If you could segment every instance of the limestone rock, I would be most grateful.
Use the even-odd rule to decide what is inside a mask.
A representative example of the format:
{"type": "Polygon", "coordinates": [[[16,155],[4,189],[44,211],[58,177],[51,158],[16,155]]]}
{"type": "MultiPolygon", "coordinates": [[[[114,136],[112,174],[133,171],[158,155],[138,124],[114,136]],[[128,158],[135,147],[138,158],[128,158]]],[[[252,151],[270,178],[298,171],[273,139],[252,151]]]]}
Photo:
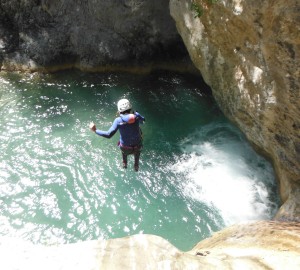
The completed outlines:
{"type": "Polygon", "coordinates": [[[108,240],[89,241],[73,244],[53,246],[45,246],[28,244],[18,240],[0,238],[0,253],[1,255],[0,268],[7,270],[38,270],[42,269],[47,270],[54,270],[58,269],[65,270],[92,270],[101,269],[105,270],[158,269],[198,269],[202,265],[198,258],[182,252],[177,249],[164,239],[160,237],[152,235],[136,235],[134,236],[108,240]]]}
{"type": "Polygon", "coordinates": [[[300,268],[300,227],[299,223],[293,222],[275,222],[261,221],[245,224],[235,225],[216,233],[211,237],[200,242],[188,253],[193,254],[197,254],[202,257],[202,263],[209,264],[212,256],[220,265],[216,265],[215,269],[253,269],[257,270],[264,269],[296,269],[300,268]]]}
{"type": "Polygon", "coordinates": [[[91,71],[107,67],[114,67],[139,66],[156,63],[158,61],[172,61],[176,59],[189,59],[183,43],[176,29],[175,24],[170,15],[168,2],[157,0],[87,0],[83,1],[75,0],[0,0],[0,69],[13,70],[25,70],[32,71],[46,69],[50,70],[75,67],[91,71]]]}
{"type": "Polygon", "coordinates": [[[89,241],[73,244],[45,246],[28,244],[21,241],[8,238],[0,238],[0,251],[1,257],[0,268],[7,270],[37,270],[41,269],[48,270],[60,269],[65,270],[86,270],[107,269],[112,270],[151,269],[170,269],[174,270],[191,269],[203,269],[207,270],[214,269],[230,270],[253,269],[258,270],[281,269],[300,269],[300,226],[296,223],[274,222],[257,222],[245,225],[235,225],[217,233],[211,237],[201,242],[189,252],[182,252],[160,237],[152,235],[138,235],[117,239],[93,241],[89,241]]]}
{"type": "Polygon", "coordinates": [[[272,160],[279,180],[281,197],[284,204],[277,215],[277,219],[300,221],[300,79],[300,54],[300,4],[298,0],[261,1],[241,0],[237,1],[185,0],[170,0],[170,6],[171,14],[176,22],[177,28],[182,37],[194,64],[200,71],[207,84],[211,86],[214,97],[227,117],[233,120],[260,151],[272,160]]]}

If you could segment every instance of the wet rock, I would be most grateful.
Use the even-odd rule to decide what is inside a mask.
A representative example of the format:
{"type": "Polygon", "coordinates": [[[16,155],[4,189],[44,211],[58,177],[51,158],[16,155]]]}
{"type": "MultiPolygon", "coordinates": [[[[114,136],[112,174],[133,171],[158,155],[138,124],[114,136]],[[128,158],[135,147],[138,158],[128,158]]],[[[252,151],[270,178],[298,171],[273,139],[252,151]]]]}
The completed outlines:
{"type": "Polygon", "coordinates": [[[299,1],[295,0],[283,1],[265,1],[254,4],[251,0],[233,1],[210,1],[170,0],[170,7],[171,13],[176,22],[177,28],[183,39],[192,60],[204,78],[207,84],[212,87],[213,95],[225,114],[237,124],[251,142],[273,162],[280,184],[280,192],[283,203],[288,204],[279,211],[277,218],[283,215],[285,220],[299,220],[300,195],[300,160],[297,146],[300,142],[298,123],[300,112],[300,83],[299,79],[300,71],[299,61],[300,57],[299,34],[300,30],[299,1]],[[202,14],[197,14],[195,6],[202,10],[202,14]],[[286,209],[290,210],[287,214],[286,209]]]}
{"type": "Polygon", "coordinates": [[[149,1],[141,0],[113,0],[109,1],[101,0],[87,0],[83,1],[73,0],[24,0],[20,1],[12,0],[1,0],[0,5],[0,61],[0,68],[10,70],[31,70],[56,69],[73,66],[81,69],[90,70],[106,67],[121,66],[139,66],[153,64],[159,61],[187,61],[188,57],[185,47],[176,29],[175,24],[170,15],[168,2],[156,0],[149,1]]]}

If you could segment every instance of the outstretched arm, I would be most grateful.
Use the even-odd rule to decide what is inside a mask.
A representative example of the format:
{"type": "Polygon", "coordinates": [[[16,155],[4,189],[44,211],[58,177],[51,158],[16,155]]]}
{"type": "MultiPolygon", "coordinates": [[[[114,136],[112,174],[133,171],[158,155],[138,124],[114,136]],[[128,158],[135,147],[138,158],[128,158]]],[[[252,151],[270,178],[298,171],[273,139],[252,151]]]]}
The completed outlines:
{"type": "Polygon", "coordinates": [[[118,128],[117,120],[116,118],[112,125],[108,131],[104,131],[96,129],[96,126],[93,131],[100,136],[107,138],[110,138],[117,132],[118,128]]]}

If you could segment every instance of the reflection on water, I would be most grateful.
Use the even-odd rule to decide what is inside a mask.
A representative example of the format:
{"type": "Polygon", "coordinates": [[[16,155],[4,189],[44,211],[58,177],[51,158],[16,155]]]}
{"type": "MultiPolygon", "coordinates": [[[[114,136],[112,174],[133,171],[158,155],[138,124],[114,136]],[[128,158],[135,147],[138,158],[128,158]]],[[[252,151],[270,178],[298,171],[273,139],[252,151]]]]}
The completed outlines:
{"type": "Polygon", "coordinates": [[[0,163],[0,235],[16,236],[38,243],[66,243],[92,239],[121,237],[139,233],[148,233],[163,236],[180,249],[187,250],[202,239],[229,224],[251,220],[272,218],[278,204],[273,170],[269,163],[253,151],[240,132],[227,121],[217,107],[202,80],[189,75],[158,73],[143,76],[120,74],[86,74],[74,72],[51,75],[41,75],[33,74],[23,78],[16,74],[2,74],[0,78],[0,148],[2,155],[0,163]],[[134,172],[132,158],[128,170],[121,169],[121,155],[117,147],[118,135],[109,140],[97,136],[88,130],[89,121],[94,121],[99,128],[108,130],[116,114],[116,102],[123,97],[130,99],[136,109],[146,117],[146,123],[143,127],[144,145],[139,173],[134,172]]]}

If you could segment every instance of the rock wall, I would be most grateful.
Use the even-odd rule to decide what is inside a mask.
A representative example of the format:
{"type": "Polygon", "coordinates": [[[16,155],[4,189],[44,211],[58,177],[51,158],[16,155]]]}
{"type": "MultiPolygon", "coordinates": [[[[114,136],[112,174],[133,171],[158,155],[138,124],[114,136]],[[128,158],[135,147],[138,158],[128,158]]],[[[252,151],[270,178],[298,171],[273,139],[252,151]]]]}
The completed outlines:
{"type": "MultiPolygon", "coordinates": [[[[283,204],[277,215],[277,219],[300,221],[300,92],[299,88],[300,16],[300,3],[296,0],[261,1],[245,0],[170,0],[170,10],[182,38],[193,62],[212,89],[215,97],[224,113],[236,123],[252,142],[272,160],[278,176],[283,204]]],[[[184,59],[185,51],[169,14],[168,1],[126,0],[0,0],[0,69],[33,71],[46,69],[46,71],[74,67],[86,70],[95,70],[108,67],[125,67],[129,65],[141,66],[158,60],[173,61],[177,57],[184,59]]],[[[32,269],[223,269],[300,269],[299,223],[275,222],[259,222],[248,225],[237,225],[224,230],[201,242],[192,250],[186,253],[181,252],[159,237],[139,235],[121,239],[88,242],[56,247],[45,247],[17,244],[10,240],[0,239],[1,269],[32,269]]]]}
{"type": "Polygon", "coordinates": [[[143,67],[169,62],[169,66],[178,67],[179,62],[188,67],[186,47],[193,62],[210,86],[217,101],[224,113],[238,125],[252,143],[272,160],[280,183],[281,196],[284,203],[276,218],[286,220],[300,220],[300,128],[299,81],[300,69],[299,64],[300,38],[300,4],[298,0],[270,0],[257,3],[251,0],[170,0],[170,9],[168,1],[154,0],[83,0],[0,0],[0,69],[31,71],[51,71],[74,67],[88,71],[126,69],[131,68],[141,71],[143,67]],[[169,12],[176,21],[177,30],[169,12]]]}
{"type": "Polygon", "coordinates": [[[73,0],[0,0],[0,69],[34,71],[48,71],[74,67],[85,70],[97,70],[133,67],[139,67],[156,64],[160,62],[180,62],[189,59],[187,52],[170,15],[168,1],[154,0],[73,0]]]}
{"type": "Polygon", "coordinates": [[[170,0],[170,8],[172,16],[176,22],[177,28],[189,52],[191,58],[196,67],[200,70],[206,83],[211,86],[214,96],[224,113],[237,124],[255,146],[272,160],[280,183],[280,192],[283,204],[277,215],[278,220],[300,220],[300,79],[300,2],[296,0],[261,1],[245,0],[170,0]]]}
{"type": "Polygon", "coordinates": [[[209,270],[214,269],[230,270],[253,269],[257,270],[284,269],[300,269],[300,228],[296,223],[273,222],[259,222],[246,225],[235,225],[215,234],[214,236],[199,243],[195,248],[188,252],[182,252],[160,237],[152,235],[137,235],[118,239],[91,241],[73,244],[53,246],[37,246],[17,240],[8,238],[0,238],[0,251],[1,257],[0,268],[7,270],[52,270],[56,269],[67,270],[88,270],[103,269],[107,270],[156,269],[164,270],[201,269],[209,270]]]}

